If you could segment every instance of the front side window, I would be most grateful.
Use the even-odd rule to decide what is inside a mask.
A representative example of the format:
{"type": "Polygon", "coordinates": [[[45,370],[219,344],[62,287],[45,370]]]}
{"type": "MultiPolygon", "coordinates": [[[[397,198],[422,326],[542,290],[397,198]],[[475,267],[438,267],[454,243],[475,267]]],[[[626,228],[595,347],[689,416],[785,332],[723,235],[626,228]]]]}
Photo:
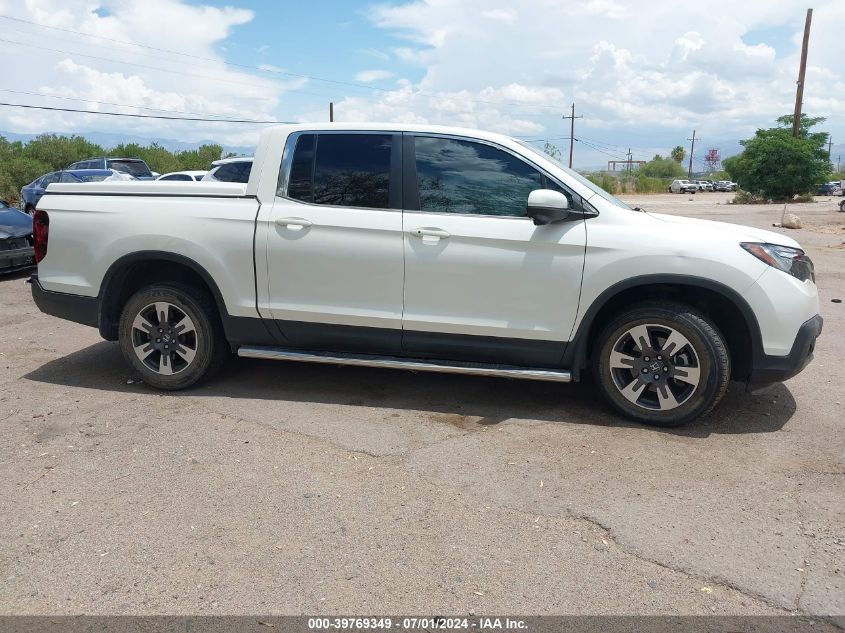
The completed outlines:
{"type": "Polygon", "coordinates": [[[307,134],[299,137],[294,153],[288,185],[288,197],[314,204],[382,209],[389,208],[389,197],[392,139],[388,134],[307,134]]]}
{"type": "Polygon", "coordinates": [[[526,217],[528,195],[534,190],[553,187],[553,183],[537,170],[512,154],[483,143],[439,137],[415,137],[416,170],[421,211],[518,217],[526,217]]]}

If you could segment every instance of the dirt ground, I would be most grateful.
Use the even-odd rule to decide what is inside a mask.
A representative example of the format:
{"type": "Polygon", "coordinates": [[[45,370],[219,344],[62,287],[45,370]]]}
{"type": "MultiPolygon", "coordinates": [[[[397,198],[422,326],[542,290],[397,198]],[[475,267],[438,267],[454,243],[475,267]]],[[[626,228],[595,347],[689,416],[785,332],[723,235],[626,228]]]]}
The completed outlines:
{"type": "MultiPolygon", "coordinates": [[[[815,260],[826,328],[808,370],[763,396],[748,395],[736,384],[716,412],[682,430],[656,430],[626,422],[607,410],[590,385],[566,385],[234,359],[219,378],[200,388],[177,394],[156,393],[134,379],[114,343],[101,341],[95,330],[44,316],[33,305],[23,274],[0,280],[0,614],[470,613],[573,614],[845,614],[845,336],[845,307],[832,299],[845,299],[845,214],[836,212],[836,198],[790,207],[806,227],[792,232],[815,260]]],[[[770,228],[781,216],[782,206],[730,206],[728,194],[628,196],[628,201],[650,210],[770,228]]]]}

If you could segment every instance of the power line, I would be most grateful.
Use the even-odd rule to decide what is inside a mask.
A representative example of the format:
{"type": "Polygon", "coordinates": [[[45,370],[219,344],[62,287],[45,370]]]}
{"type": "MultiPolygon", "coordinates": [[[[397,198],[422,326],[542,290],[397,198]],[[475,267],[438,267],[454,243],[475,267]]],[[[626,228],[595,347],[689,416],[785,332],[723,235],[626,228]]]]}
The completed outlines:
{"type": "Polygon", "coordinates": [[[173,114],[178,114],[201,117],[222,117],[226,115],[212,115],[212,114],[154,108],[146,106],[123,104],[119,103],[99,101],[85,98],[75,97],[70,97],[9,89],[4,88],[0,88],[0,92],[5,92],[14,94],[54,99],[90,103],[120,107],[133,108],[143,110],[173,114]]]}
{"type": "Polygon", "coordinates": [[[19,104],[0,102],[0,106],[53,111],[69,112],[122,117],[182,121],[207,122],[236,123],[261,124],[274,124],[293,123],[293,122],[269,120],[264,121],[245,119],[231,119],[188,117],[172,117],[157,115],[125,113],[78,109],[43,106],[24,104],[19,104]]]}
{"type": "MultiPolygon", "coordinates": [[[[396,91],[360,83],[326,78],[317,76],[290,72],[279,69],[241,64],[143,44],[81,32],[76,30],[43,24],[15,17],[0,15],[0,19],[4,19],[39,27],[106,41],[189,58],[233,67],[319,82],[355,88],[383,93],[390,93],[396,91]]],[[[531,104],[469,98],[462,99],[469,102],[520,108],[530,108],[557,109],[557,106],[549,104],[531,104]]],[[[39,47],[39,49],[67,54],[84,56],[105,61],[116,61],[84,54],[39,47]]],[[[417,95],[437,98],[438,94],[418,91],[417,95]]],[[[14,44],[29,46],[29,44],[0,39],[14,44]]],[[[297,88],[290,90],[309,94],[314,94],[297,88]]],[[[177,72],[172,70],[147,67],[156,70],[163,70],[167,72],[177,72]]],[[[129,62],[117,62],[144,67],[138,64],[133,64],[129,62]]]]}

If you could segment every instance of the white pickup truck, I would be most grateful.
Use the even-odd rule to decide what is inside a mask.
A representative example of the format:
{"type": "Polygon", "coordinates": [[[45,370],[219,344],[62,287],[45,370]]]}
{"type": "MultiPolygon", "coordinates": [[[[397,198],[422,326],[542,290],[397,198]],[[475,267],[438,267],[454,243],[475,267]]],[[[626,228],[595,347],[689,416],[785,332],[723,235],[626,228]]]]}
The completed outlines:
{"type": "Polygon", "coordinates": [[[634,210],[536,149],[499,134],[435,126],[319,124],[271,127],[261,135],[248,184],[147,182],[50,185],[33,218],[38,272],[32,279],[33,298],[43,312],[99,328],[105,340],[118,340],[127,361],[150,386],[180,390],[214,373],[232,351],[243,357],[449,372],[565,382],[578,381],[589,367],[608,402],[621,413],[644,423],[667,426],[682,424],[714,408],[731,378],[757,386],[787,379],[808,364],[822,327],[812,262],[791,238],[763,230],[634,210]]]}

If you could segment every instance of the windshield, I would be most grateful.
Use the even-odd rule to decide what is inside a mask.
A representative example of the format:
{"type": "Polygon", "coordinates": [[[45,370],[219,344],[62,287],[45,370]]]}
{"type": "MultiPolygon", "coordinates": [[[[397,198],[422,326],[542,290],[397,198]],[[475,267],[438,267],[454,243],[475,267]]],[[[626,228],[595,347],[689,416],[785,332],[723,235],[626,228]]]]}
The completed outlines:
{"type": "Polygon", "coordinates": [[[144,162],[139,160],[108,160],[108,167],[117,171],[123,172],[138,177],[149,177],[152,175],[150,170],[144,162]]]}
{"type": "Polygon", "coordinates": [[[532,153],[548,160],[581,184],[612,204],[628,210],[632,210],[630,206],[598,186],[594,183],[577,172],[565,166],[562,162],[540,150],[518,139],[513,139],[521,145],[531,151],[532,153]]]}

